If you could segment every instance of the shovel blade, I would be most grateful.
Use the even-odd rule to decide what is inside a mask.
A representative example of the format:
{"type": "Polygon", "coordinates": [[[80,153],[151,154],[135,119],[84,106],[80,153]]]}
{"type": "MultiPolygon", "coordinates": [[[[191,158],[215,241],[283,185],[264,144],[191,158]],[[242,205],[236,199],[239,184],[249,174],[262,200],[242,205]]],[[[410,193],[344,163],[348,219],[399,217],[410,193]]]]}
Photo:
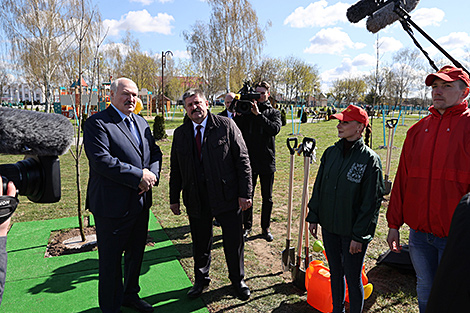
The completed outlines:
{"type": "Polygon", "coordinates": [[[295,250],[292,246],[291,248],[285,249],[282,253],[282,270],[285,272],[290,271],[292,268],[293,264],[295,260],[295,250]]]}
{"type": "Polygon", "coordinates": [[[385,190],[384,191],[384,195],[386,195],[390,194],[392,187],[392,181],[388,180],[384,181],[385,190]]]}
{"type": "Polygon", "coordinates": [[[306,291],[305,282],[305,271],[300,268],[300,265],[295,265],[297,266],[293,267],[292,272],[293,285],[297,288],[302,291],[306,291]]]}

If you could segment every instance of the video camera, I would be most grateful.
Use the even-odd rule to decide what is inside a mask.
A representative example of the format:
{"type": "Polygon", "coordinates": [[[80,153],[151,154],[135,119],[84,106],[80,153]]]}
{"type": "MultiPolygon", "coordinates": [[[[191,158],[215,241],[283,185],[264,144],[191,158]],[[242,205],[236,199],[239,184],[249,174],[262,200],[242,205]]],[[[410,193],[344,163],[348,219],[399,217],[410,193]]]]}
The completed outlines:
{"type": "Polygon", "coordinates": [[[60,165],[58,156],[31,156],[27,155],[25,159],[14,164],[4,164],[0,165],[0,175],[2,176],[3,190],[3,195],[6,195],[8,182],[12,180],[20,195],[25,196],[30,200],[37,203],[54,203],[59,201],[61,197],[60,165]]]}
{"type": "Polygon", "coordinates": [[[231,104],[228,110],[234,113],[234,111],[243,115],[251,114],[252,101],[260,99],[260,93],[257,93],[253,88],[249,86],[249,82],[244,82],[243,87],[239,90],[231,104]]]}
{"type": "Polygon", "coordinates": [[[18,202],[17,198],[6,196],[8,182],[13,181],[19,194],[25,196],[30,200],[37,203],[51,203],[58,202],[61,197],[61,188],[59,155],[63,155],[70,147],[73,141],[74,129],[72,123],[65,117],[59,114],[38,112],[0,107],[0,154],[15,155],[23,155],[25,159],[13,164],[0,164],[0,175],[2,179],[2,185],[3,197],[0,202],[0,222],[8,218],[14,211],[18,202]]]}

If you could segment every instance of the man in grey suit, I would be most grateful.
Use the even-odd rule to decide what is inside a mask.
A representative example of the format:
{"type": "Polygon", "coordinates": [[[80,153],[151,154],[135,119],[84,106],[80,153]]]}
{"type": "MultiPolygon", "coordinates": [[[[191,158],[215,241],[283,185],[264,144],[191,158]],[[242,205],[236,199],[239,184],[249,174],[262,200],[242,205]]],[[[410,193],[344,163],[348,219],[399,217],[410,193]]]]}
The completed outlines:
{"type": "Polygon", "coordinates": [[[125,78],[119,78],[112,83],[110,97],[112,104],[105,110],[89,117],[84,125],[84,140],[85,150],[89,163],[89,179],[87,193],[87,206],[94,215],[99,253],[99,304],[103,313],[120,312],[121,305],[134,308],[141,312],[153,312],[153,307],[138,296],[140,290],[139,279],[147,235],[149,214],[149,209],[152,205],[151,188],[158,184],[162,158],[161,150],[155,143],[148,124],[144,118],[133,113],[136,103],[138,88],[132,80],[125,78]],[[124,283],[121,268],[121,257],[124,252],[124,283]]]}
{"type": "Polygon", "coordinates": [[[212,114],[208,110],[208,102],[200,89],[189,89],[183,96],[184,106],[189,119],[182,125],[175,130],[171,150],[170,193],[170,208],[175,215],[181,214],[180,203],[180,195],[182,190],[184,204],[189,218],[193,247],[193,253],[195,277],[195,283],[188,293],[189,297],[199,297],[210,282],[209,271],[211,260],[211,247],[213,239],[212,224],[214,216],[221,225],[224,250],[229,276],[236,295],[240,300],[247,300],[250,296],[250,291],[244,280],[244,245],[242,225],[242,211],[250,207],[252,194],[251,171],[247,149],[240,131],[231,119],[212,114]]]}

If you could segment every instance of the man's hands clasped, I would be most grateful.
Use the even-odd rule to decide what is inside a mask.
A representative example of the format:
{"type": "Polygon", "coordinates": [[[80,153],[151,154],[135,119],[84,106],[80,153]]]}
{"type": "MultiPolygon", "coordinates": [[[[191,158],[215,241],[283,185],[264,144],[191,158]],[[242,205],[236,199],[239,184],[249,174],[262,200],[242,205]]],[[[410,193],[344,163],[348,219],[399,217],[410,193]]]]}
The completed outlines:
{"type": "Polygon", "coordinates": [[[141,190],[139,194],[141,194],[148,191],[149,190],[157,183],[157,179],[156,175],[152,172],[145,168],[144,170],[143,168],[143,176],[140,183],[138,187],[141,190]]]}

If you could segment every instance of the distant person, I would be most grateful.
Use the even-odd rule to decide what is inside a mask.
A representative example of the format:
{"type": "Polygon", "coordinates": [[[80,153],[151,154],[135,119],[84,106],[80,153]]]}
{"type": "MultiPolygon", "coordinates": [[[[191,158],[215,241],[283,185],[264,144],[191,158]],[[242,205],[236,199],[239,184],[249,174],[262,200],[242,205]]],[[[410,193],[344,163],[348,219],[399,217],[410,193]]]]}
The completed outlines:
{"type": "MultiPolygon", "coordinates": [[[[265,240],[269,242],[273,241],[273,236],[270,231],[270,227],[273,204],[272,196],[274,180],[274,174],[276,170],[275,153],[275,137],[280,131],[282,124],[280,111],[272,107],[268,99],[270,95],[270,86],[267,82],[263,81],[255,85],[256,92],[260,93],[260,97],[259,101],[253,101],[250,114],[236,115],[234,120],[240,129],[247,146],[252,170],[253,189],[255,189],[258,178],[260,179],[262,203],[261,212],[261,225],[262,235],[265,240]]],[[[246,240],[252,231],[253,217],[253,207],[251,207],[243,213],[244,235],[246,240]]]]}
{"type": "Polygon", "coordinates": [[[429,109],[431,114],[422,119],[409,129],[404,143],[397,172],[391,193],[387,214],[389,230],[387,241],[391,250],[399,253],[401,248],[399,229],[405,223],[410,227],[409,236],[410,257],[417,276],[417,291],[420,313],[425,312],[434,277],[446,245],[453,213],[462,196],[470,191],[470,156],[468,152],[470,145],[470,111],[466,99],[469,93],[470,78],[462,69],[447,65],[435,73],[426,76],[425,84],[432,87],[432,98],[433,104],[429,109]]]}
{"type": "Polygon", "coordinates": [[[231,119],[212,114],[208,110],[208,102],[202,91],[198,89],[190,89],[184,93],[183,98],[185,110],[189,119],[175,130],[172,143],[170,165],[170,208],[175,215],[181,215],[180,200],[180,194],[182,190],[183,202],[188,215],[193,245],[194,273],[195,281],[194,286],[188,291],[188,296],[192,298],[199,297],[210,282],[211,248],[213,240],[213,232],[212,225],[214,216],[221,225],[224,251],[230,280],[238,298],[246,301],[250,296],[250,291],[244,280],[244,245],[242,225],[242,210],[246,210],[251,204],[252,191],[251,172],[247,150],[239,129],[231,119]]]}
{"type": "Polygon", "coordinates": [[[220,111],[219,115],[224,116],[231,118],[235,117],[234,116],[234,112],[230,111],[230,107],[235,97],[235,93],[231,92],[230,92],[225,95],[224,103],[226,108],[221,112],[220,111]]]}
{"type": "Polygon", "coordinates": [[[337,127],[340,140],[326,150],[322,156],[311,199],[308,204],[309,212],[305,221],[310,222],[309,229],[312,235],[317,238],[318,223],[321,225],[323,242],[330,269],[333,306],[333,312],[344,312],[345,294],[345,284],[347,280],[349,294],[350,312],[355,313],[362,312],[364,301],[364,292],[362,280],[362,270],[365,254],[369,243],[373,238],[377,224],[384,188],[381,163],[379,156],[367,145],[361,135],[366,132],[366,141],[370,138],[371,130],[367,113],[363,109],[350,104],[343,112],[330,116],[339,120],[337,127]]]}
{"type": "MultiPolygon", "coordinates": [[[[6,250],[7,236],[11,220],[11,213],[6,216],[1,216],[0,219],[0,305],[3,297],[5,283],[6,279],[7,263],[7,252],[6,250]]],[[[3,195],[3,183],[1,175],[0,178],[0,208],[3,214],[4,211],[13,212],[18,204],[18,199],[16,195],[16,188],[12,181],[9,181],[7,185],[6,193],[7,194],[3,195]]]]}
{"type": "Polygon", "coordinates": [[[89,177],[87,193],[87,207],[93,213],[96,229],[99,260],[99,305],[103,313],[120,312],[121,305],[134,308],[140,312],[153,312],[153,307],[138,296],[140,290],[139,279],[148,230],[149,210],[152,204],[152,188],[158,185],[162,159],[161,149],[156,145],[148,124],[144,118],[133,113],[136,106],[138,88],[132,80],[125,78],[119,78],[112,82],[110,89],[111,105],[105,110],[95,114],[86,120],[84,134],[84,145],[89,164],[89,177]],[[124,283],[122,275],[121,259],[124,252],[124,283]]]}

